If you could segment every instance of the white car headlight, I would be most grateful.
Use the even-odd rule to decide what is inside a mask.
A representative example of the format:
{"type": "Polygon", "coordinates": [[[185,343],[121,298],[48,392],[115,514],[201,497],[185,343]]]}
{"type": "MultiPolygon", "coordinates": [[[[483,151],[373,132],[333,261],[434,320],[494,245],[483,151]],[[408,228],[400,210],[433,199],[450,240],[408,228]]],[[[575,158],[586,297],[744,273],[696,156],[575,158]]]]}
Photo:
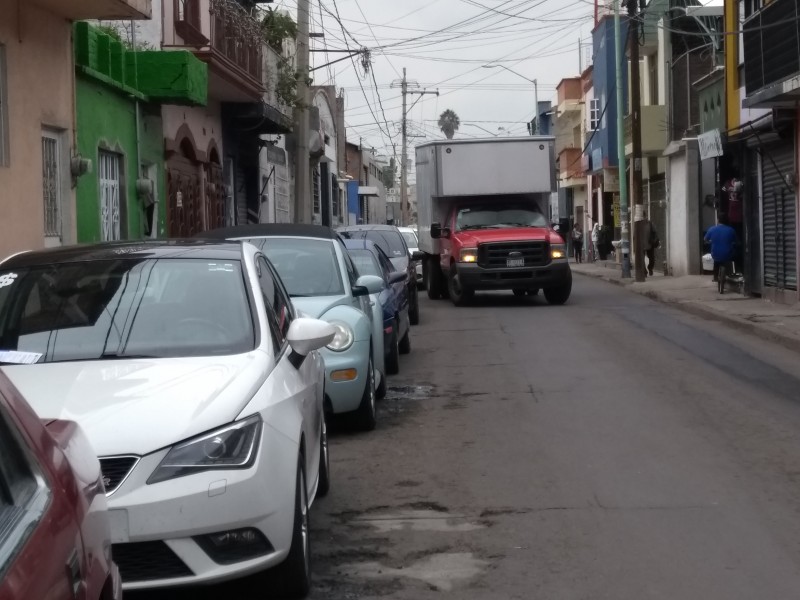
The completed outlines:
{"type": "Polygon", "coordinates": [[[174,446],[146,482],[152,484],[209,470],[226,469],[245,469],[251,467],[255,460],[262,427],[262,417],[258,414],[174,446]]]}
{"type": "Polygon", "coordinates": [[[353,329],[346,323],[339,321],[333,321],[329,323],[335,328],[336,332],[334,338],[327,347],[329,349],[333,351],[340,352],[345,351],[353,345],[355,339],[353,329]]]}

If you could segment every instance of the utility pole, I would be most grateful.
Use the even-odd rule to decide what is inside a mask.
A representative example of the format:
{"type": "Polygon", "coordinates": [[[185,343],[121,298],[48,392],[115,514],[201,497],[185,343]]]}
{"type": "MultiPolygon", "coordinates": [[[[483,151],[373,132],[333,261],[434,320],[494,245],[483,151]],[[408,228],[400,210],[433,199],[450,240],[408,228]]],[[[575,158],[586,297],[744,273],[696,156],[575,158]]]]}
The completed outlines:
{"type": "Polygon", "coordinates": [[[631,123],[632,155],[631,172],[632,176],[631,199],[634,206],[634,223],[633,236],[635,263],[635,278],[638,283],[646,280],[645,245],[648,241],[648,221],[646,221],[643,200],[641,110],[640,65],[639,25],[638,16],[638,0],[628,0],[629,48],[631,68],[631,123]]]}
{"type": "Polygon", "coordinates": [[[614,17],[616,80],[616,105],[617,139],[620,205],[621,244],[622,258],[622,278],[631,278],[628,190],[624,136],[623,77],[623,58],[620,16],[620,0],[614,0],[614,17]]]}
{"type": "Polygon", "coordinates": [[[410,211],[408,205],[407,186],[407,104],[408,84],[406,74],[406,69],[404,66],[403,71],[403,76],[401,84],[402,102],[402,114],[401,171],[401,218],[403,226],[407,226],[409,222],[410,211]]]}
{"type": "MultiPolygon", "coordinates": [[[[402,94],[402,119],[401,130],[402,134],[401,155],[401,203],[402,225],[408,225],[410,221],[410,210],[407,193],[407,151],[408,137],[407,116],[410,109],[426,94],[432,94],[439,95],[439,91],[415,90],[409,90],[409,84],[406,73],[406,68],[403,68],[403,77],[400,83],[402,94]],[[410,108],[407,105],[407,95],[416,93],[419,97],[410,108]]],[[[393,82],[392,87],[396,87],[393,82]]]]}
{"type": "Polygon", "coordinates": [[[294,222],[299,223],[311,223],[310,196],[310,163],[309,146],[310,128],[308,104],[308,88],[307,79],[309,75],[309,20],[310,4],[309,0],[298,0],[297,47],[296,52],[299,77],[297,85],[297,105],[294,110],[296,141],[295,182],[295,213],[294,222]]]}
{"type": "Polygon", "coordinates": [[[534,86],[535,114],[535,129],[534,134],[539,135],[541,131],[540,122],[539,95],[538,97],[538,80],[534,78],[533,82],[534,86]]]}

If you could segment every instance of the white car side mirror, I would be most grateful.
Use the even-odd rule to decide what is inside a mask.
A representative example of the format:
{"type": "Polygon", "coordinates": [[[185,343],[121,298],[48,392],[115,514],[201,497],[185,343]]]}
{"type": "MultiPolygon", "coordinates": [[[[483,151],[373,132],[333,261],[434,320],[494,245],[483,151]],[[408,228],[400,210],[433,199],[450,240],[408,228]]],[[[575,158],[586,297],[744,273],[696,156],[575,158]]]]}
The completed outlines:
{"type": "Polygon", "coordinates": [[[292,323],[287,334],[287,339],[293,351],[298,355],[305,357],[315,350],[323,348],[332,342],[336,332],[333,326],[326,322],[321,320],[308,318],[297,318],[292,323]]]}
{"type": "MultiPolygon", "coordinates": [[[[359,277],[356,283],[354,291],[359,290],[360,287],[367,291],[365,295],[380,294],[385,287],[385,283],[383,279],[379,277],[370,275],[365,275],[360,277],[359,277]]],[[[361,293],[356,295],[362,295],[361,293]]]]}

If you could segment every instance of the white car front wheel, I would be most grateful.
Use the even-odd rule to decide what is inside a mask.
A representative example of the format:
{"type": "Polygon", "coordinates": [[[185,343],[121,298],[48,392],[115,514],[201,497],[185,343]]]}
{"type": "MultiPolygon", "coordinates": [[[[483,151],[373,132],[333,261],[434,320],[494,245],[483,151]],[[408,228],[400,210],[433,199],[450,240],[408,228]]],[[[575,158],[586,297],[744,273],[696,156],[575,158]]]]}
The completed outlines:
{"type": "Polygon", "coordinates": [[[298,464],[296,486],[293,533],[290,550],[285,561],[275,568],[271,574],[275,583],[280,589],[281,597],[292,598],[305,598],[311,589],[311,560],[309,514],[309,505],[304,464],[304,458],[301,454],[298,464]]]}

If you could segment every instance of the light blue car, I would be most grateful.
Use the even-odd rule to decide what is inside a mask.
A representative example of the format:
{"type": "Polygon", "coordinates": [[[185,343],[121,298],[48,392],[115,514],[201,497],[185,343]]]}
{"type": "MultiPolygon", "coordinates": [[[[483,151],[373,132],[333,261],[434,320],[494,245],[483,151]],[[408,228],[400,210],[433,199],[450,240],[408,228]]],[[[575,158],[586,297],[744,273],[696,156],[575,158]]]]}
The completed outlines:
{"type": "Polygon", "coordinates": [[[372,309],[370,295],[380,293],[385,285],[381,278],[369,275],[360,277],[340,237],[332,229],[322,226],[261,224],[225,228],[203,233],[201,237],[247,241],[259,248],[276,268],[297,310],[306,316],[327,321],[337,330],[334,340],[321,351],[326,366],[325,407],[328,414],[348,414],[362,430],[373,430],[376,425],[376,400],[385,394],[386,386],[383,338],[373,335],[372,309]]]}

